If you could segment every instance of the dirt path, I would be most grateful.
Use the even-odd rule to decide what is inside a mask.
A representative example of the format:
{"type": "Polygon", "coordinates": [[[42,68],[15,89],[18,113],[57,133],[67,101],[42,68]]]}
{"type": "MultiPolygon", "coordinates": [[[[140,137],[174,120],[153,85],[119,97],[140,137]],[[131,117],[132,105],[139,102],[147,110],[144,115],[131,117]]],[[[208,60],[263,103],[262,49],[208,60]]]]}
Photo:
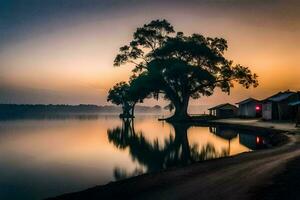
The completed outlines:
{"type": "Polygon", "coordinates": [[[261,200],[297,200],[299,199],[300,177],[299,168],[300,170],[300,157],[296,158],[298,159],[293,159],[293,160],[287,163],[287,165],[284,170],[281,171],[280,174],[275,176],[270,184],[265,185],[261,188],[259,188],[255,191],[253,196],[251,197],[252,199],[261,200]]]}
{"type": "Polygon", "coordinates": [[[196,164],[183,168],[174,169],[159,173],[143,175],[125,180],[108,184],[103,186],[99,186],[80,192],[60,196],[53,199],[75,199],[160,199],[199,199],[203,200],[208,199],[229,199],[233,200],[250,199],[253,197],[253,192],[265,185],[269,184],[273,177],[283,171],[287,162],[300,156],[300,147],[297,136],[290,136],[290,140],[288,144],[272,149],[243,154],[229,158],[217,159],[196,164]]]}

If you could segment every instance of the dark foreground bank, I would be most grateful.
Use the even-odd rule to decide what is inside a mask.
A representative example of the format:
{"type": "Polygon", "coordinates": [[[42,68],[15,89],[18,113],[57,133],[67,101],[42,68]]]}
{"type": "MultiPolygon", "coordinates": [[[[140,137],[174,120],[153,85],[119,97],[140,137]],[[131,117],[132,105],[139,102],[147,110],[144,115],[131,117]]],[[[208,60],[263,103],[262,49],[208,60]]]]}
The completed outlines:
{"type": "Polygon", "coordinates": [[[295,200],[300,199],[300,157],[298,157],[288,162],[282,171],[270,181],[270,183],[260,188],[257,188],[253,193],[252,199],[263,200],[295,200]]]}
{"type": "MultiPolygon", "coordinates": [[[[249,153],[245,153],[240,155],[228,158],[223,158],[199,163],[182,168],[177,168],[157,173],[143,175],[121,181],[115,182],[102,186],[98,186],[79,192],[63,195],[51,199],[55,200],[64,200],[95,199],[211,199],[251,199],[255,196],[263,198],[264,190],[269,189],[264,187],[272,182],[273,178],[284,172],[286,164],[290,161],[300,156],[300,149],[295,136],[291,136],[287,144],[271,149],[249,153]]],[[[277,133],[276,140],[281,141],[286,140],[286,136],[277,133]]]]}

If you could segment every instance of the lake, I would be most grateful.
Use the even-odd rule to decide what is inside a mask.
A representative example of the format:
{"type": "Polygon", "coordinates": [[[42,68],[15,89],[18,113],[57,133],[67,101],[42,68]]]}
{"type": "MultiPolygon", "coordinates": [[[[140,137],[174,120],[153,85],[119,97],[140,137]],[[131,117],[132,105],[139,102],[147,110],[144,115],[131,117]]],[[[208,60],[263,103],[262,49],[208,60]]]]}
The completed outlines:
{"type": "Polygon", "coordinates": [[[61,117],[9,120],[0,121],[0,199],[40,199],[61,194],[85,189],[92,186],[99,185],[144,173],[163,170],[171,167],[188,165],[198,161],[233,155],[270,146],[268,138],[258,133],[235,129],[224,126],[216,126],[210,127],[198,125],[174,125],[158,120],[158,116],[139,115],[132,121],[123,121],[113,115],[98,115],[94,116],[61,117]]]}

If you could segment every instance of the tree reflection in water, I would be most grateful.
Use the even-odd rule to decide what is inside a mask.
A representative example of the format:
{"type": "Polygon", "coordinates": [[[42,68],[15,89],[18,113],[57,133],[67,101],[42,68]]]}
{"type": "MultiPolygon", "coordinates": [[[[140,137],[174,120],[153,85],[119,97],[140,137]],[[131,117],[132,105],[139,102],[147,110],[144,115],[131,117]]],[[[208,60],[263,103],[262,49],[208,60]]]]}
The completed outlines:
{"type": "MultiPolygon", "coordinates": [[[[133,120],[127,119],[128,120],[123,120],[122,127],[117,127],[107,131],[109,142],[114,144],[117,148],[122,149],[128,148],[131,156],[133,160],[146,167],[146,172],[153,172],[176,166],[184,166],[192,163],[198,161],[228,156],[230,152],[226,149],[222,149],[222,151],[218,152],[212,143],[208,143],[200,148],[197,144],[189,145],[187,133],[189,125],[183,124],[172,124],[175,131],[175,138],[172,134],[164,141],[164,145],[159,145],[158,139],[152,142],[145,138],[143,132],[135,132],[133,120]]],[[[133,172],[129,173],[124,169],[116,167],[114,170],[115,179],[118,180],[144,173],[143,169],[136,168],[133,172]]]]}

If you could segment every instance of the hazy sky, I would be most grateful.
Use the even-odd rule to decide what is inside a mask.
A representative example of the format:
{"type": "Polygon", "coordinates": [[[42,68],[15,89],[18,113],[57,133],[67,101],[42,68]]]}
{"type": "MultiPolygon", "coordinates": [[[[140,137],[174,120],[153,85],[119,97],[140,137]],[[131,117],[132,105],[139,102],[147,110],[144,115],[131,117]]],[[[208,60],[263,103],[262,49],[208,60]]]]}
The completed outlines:
{"type": "MultiPolygon", "coordinates": [[[[230,96],[217,92],[214,96],[190,102],[194,105],[222,103],[228,101],[233,103],[250,96],[262,98],[285,89],[300,90],[300,67],[299,63],[300,53],[300,1],[296,0],[187,0],[183,1],[133,0],[101,0],[0,0],[0,103],[64,103],[77,104],[82,103],[105,104],[108,89],[115,83],[128,78],[131,68],[127,67],[113,68],[113,60],[119,47],[129,42],[136,28],[151,20],[164,18],[171,22],[177,31],[182,31],[187,34],[199,33],[212,37],[223,37],[228,40],[229,48],[226,56],[238,63],[249,67],[259,75],[260,86],[255,89],[246,90],[236,86],[230,96]]],[[[155,100],[147,102],[153,104],[155,100]]]]}

